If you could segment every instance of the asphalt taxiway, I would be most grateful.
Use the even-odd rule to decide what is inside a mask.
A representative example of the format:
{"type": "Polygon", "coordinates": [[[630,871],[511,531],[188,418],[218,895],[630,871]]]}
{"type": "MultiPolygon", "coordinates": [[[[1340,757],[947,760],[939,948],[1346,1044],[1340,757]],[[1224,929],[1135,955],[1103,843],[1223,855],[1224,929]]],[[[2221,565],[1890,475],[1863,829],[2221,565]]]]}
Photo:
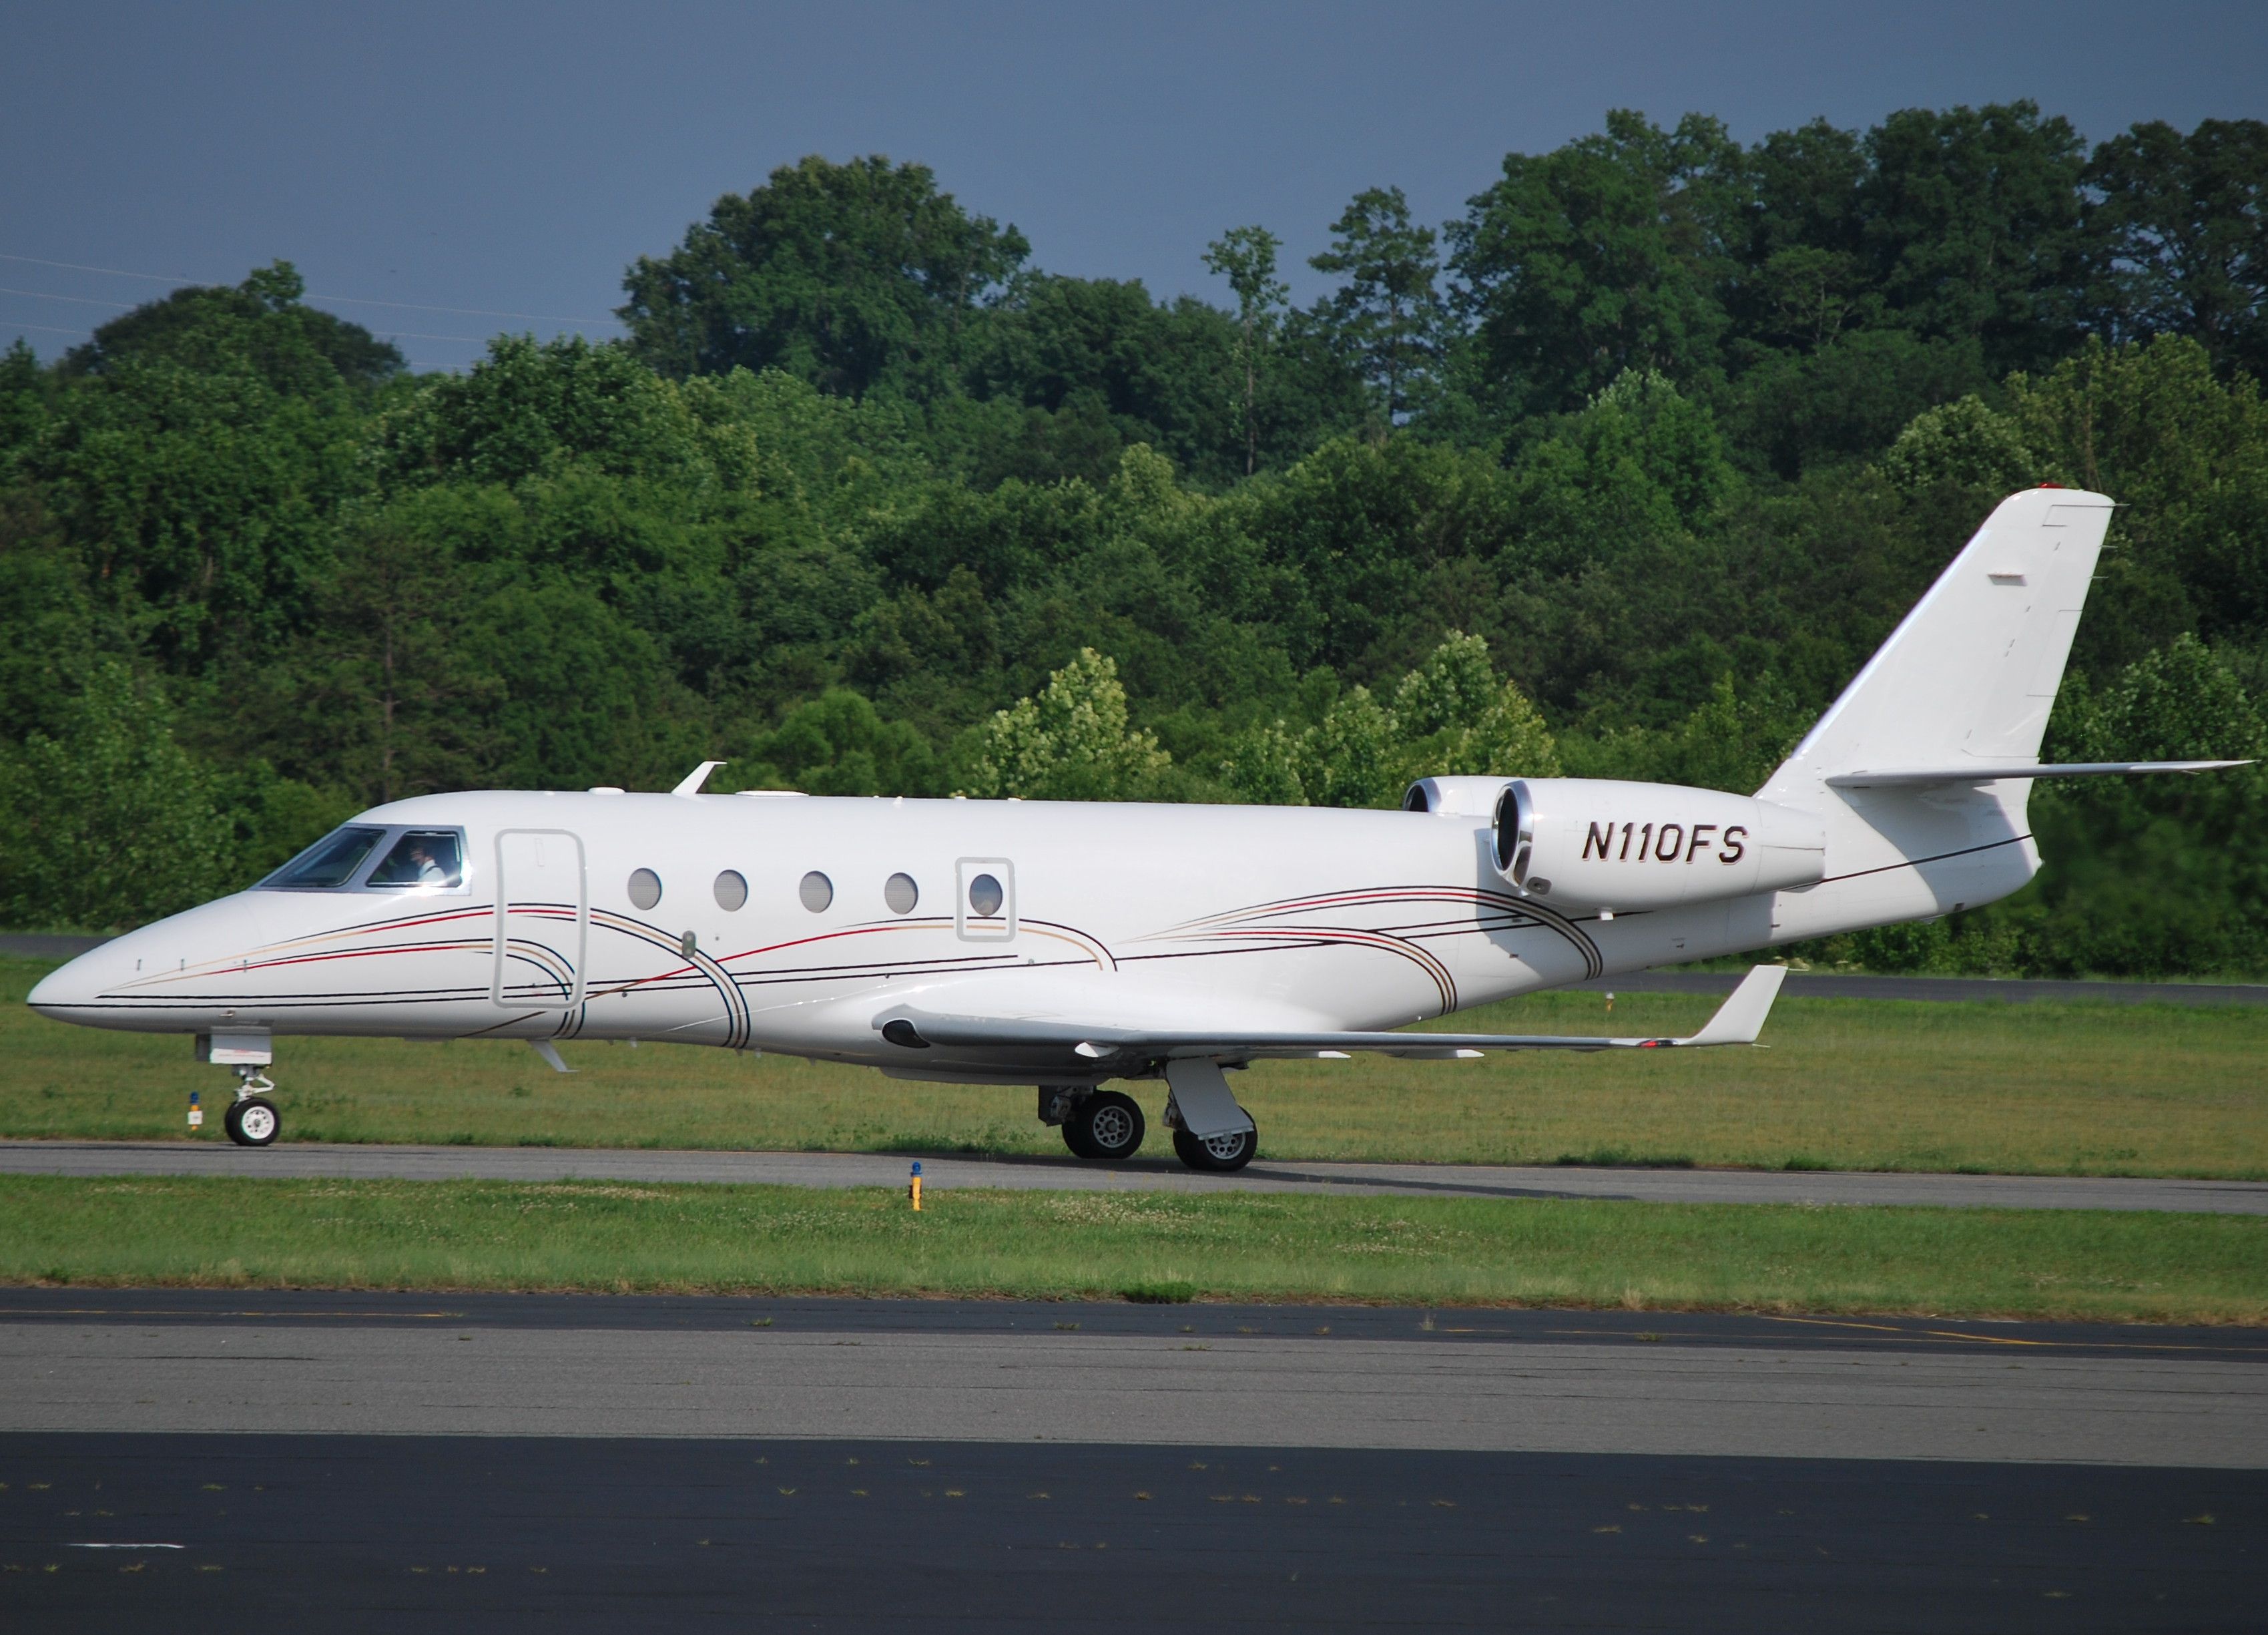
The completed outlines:
{"type": "Polygon", "coordinates": [[[912,1156],[920,1157],[925,1186],[935,1189],[1224,1190],[1526,1198],[1606,1198],[1668,1202],[2132,1210],[2268,1214],[2268,1182],[2176,1179],[1712,1169],[1257,1161],[1233,1176],[1199,1175],[1168,1160],[1140,1159],[1120,1165],[1091,1164],[1061,1156],[983,1159],[934,1155],[307,1144],[248,1149],[210,1138],[162,1142],[0,1141],[0,1174],[104,1175],[151,1174],[413,1180],[483,1179],[536,1182],[569,1179],[742,1183],[844,1188],[903,1185],[912,1156]]]}
{"type": "Polygon", "coordinates": [[[2246,1330],[1560,1312],[1431,1313],[1388,1308],[46,1290],[0,1293],[0,1604],[11,1629],[229,1626],[283,1617],[336,1628],[673,1625],[711,1617],[741,1626],[964,1628],[1425,1624],[1630,1629],[2202,1629],[2256,1627],[2257,1563],[2268,1529],[2268,1336],[2246,1330]]]}

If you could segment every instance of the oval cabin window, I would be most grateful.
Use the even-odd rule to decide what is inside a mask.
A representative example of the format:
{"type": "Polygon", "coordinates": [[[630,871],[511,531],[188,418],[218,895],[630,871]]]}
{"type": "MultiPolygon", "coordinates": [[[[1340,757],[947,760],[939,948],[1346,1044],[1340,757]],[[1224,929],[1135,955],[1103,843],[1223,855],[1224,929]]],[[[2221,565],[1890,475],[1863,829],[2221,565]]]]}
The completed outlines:
{"type": "Polygon", "coordinates": [[[659,904],[662,895],[662,884],[657,873],[651,869],[640,868],[630,874],[628,884],[628,895],[634,906],[642,910],[651,910],[659,904]]]}
{"type": "Polygon", "coordinates": [[[886,883],[884,895],[887,905],[892,912],[902,916],[910,914],[918,902],[918,887],[908,873],[897,873],[891,875],[886,883]]]}
{"type": "Polygon", "coordinates": [[[799,884],[799,894],[802,905],[812,913],[823,912],[830,906],[833,894],[831,880],[824,873],[811,871],[804,876],[799,884]]]}
{"type": "Polygon", "coordinates": [[[1005,892],[998,880],[990,873],[980,873],[970,881],[968,890],[969,908],[977,917],[991,917],[998,915],[1005,900],[1005,892]]]}
{"type": "Polygon", "coordinates": [[[727,870],[718,874],[714,885],[714,896],[719,907],[728,912],[736,911],[743,907],[747,898],[747,887],[744,877],[736,871],[727,870]]]}

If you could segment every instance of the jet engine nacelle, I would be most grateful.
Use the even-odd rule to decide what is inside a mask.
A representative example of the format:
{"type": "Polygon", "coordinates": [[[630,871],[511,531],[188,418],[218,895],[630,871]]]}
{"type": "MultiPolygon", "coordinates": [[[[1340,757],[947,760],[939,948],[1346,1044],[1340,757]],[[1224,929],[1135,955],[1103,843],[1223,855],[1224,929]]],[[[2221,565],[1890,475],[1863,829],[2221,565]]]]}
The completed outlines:
{"type": "Polygon", "coordinates": [[[1634,912],[1815,884],[1824,874],[1824,826],[1819,819],[1793,808],[1722,792],[1670,785],[1593,779],[1519,779],[1504,785],[1494,804],[1494,854],[1498,867],[1517,892],[1565,909],[1634,912]]]}

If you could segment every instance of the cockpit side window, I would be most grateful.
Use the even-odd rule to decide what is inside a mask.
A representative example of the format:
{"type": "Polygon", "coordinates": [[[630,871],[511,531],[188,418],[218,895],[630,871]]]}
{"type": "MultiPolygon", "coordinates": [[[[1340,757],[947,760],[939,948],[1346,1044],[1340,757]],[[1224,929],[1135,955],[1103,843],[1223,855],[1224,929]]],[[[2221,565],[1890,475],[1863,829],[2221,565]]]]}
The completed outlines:
{"type": "Polygon", "coordinates": [[[461,885],[463,877],[460,838],[454,830],[406,831],[364,883],[371,887],[453,889],[461,885]]]}
{"type": "Polygon", "coordinates": [[[259,887],[276,889],[333,889],[347,885],[387,831],[382,828],[350,824],[331,833],[259,883],[259,887]]]}

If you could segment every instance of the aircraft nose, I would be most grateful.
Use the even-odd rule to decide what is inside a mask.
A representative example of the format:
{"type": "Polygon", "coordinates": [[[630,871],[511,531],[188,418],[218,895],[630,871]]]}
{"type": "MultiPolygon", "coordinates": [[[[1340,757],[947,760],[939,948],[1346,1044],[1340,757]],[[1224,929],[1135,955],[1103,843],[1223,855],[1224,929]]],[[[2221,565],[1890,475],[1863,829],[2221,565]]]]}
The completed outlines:
{"type": "Polygon", "coordinates": [[[36,983],[26,1002],[37,1013],[58,1020],[79,1020],[92,1008],[109,984],[107,978],[117,964],[116,954],[106,953],[108,944],[75,957],[36,983]]]}

